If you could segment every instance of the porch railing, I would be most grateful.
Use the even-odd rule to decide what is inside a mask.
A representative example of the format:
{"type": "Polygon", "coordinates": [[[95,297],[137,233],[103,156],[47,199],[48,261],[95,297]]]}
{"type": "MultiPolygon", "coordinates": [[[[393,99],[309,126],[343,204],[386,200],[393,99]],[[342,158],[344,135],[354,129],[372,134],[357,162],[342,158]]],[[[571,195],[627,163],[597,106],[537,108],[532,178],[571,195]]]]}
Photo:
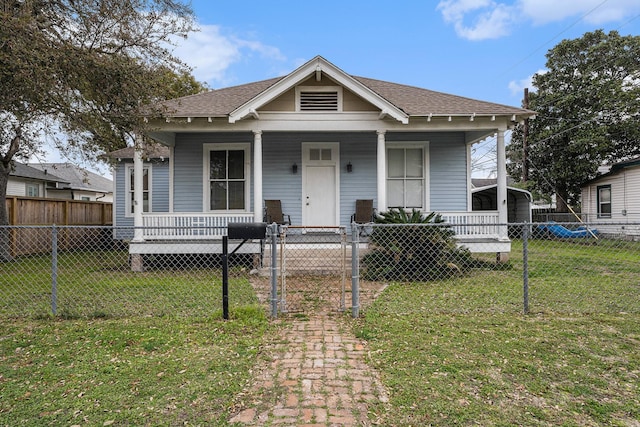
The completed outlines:
{"type": "Polygon", "coordinates": [[[146,240],[171,240],[194,239],[192,240],[219,238],[225,234],[228,223],[233,222],[251,222],[255,219],[253,213],[226,213],[222,214],[214,213],[149,213],[143,215],[143,238],[146,240]]]}
{"type": "Polygon", "coordinates": [[[498,212],[490,211],[484,211],[482,212],[445,212],[441,213],[442,217],[446,223],[450,224],[455,232],[457,238],[481,238],[496,239],[500,238],[498,212]]]}
{"type": "MultiPolygon", "coordinates": [[[[226,233],[226,228],[229,222],[254,222],[254,214],[250,213],[147,213],[143,214],[143,239],[148,240],[159,240],[204,239],[219,238],[226,233]]],[[[442,212],[441,214],[446,223],[451,225],[458,238],[482,238],[495,239],[499,238],[498,213],[493,211],[475,212],[464,212],[442,212]]]]}

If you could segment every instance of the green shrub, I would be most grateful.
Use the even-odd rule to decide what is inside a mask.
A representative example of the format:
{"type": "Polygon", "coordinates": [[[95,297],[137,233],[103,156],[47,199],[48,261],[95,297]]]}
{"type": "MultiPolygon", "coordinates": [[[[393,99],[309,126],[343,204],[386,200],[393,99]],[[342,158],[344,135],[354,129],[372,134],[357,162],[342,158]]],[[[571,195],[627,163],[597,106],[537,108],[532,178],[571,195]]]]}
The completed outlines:
{"type": "Polygon", "coordinates": [[[471,253],[467,250],[458,248],[453,238],[454,233],[449,226],[442,224],[444,221],[440,215],[433,212],[425,216],[421,211],[413,209],[410,214],[398,208],[378,214],[370,236],[370,251],[363,257],[364,277],[369,280],[424,281],[460,275],[472,265],[471,253]]]}

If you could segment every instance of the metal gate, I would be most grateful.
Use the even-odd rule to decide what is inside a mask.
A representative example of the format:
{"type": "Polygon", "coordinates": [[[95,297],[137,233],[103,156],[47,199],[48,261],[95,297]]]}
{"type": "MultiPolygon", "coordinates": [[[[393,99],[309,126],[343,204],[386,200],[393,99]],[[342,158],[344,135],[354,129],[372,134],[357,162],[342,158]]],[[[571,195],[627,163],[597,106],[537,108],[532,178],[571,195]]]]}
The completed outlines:
{"type": "Polygon", "coordinates": [[[322,227],[282,226],[279,231],[278,246],[278,268],[279,308],[282,313],[344,311],[348,271],[350,274],[351,264],[348,258],[350,251],[347,244],[346,227],[322,227]]]}

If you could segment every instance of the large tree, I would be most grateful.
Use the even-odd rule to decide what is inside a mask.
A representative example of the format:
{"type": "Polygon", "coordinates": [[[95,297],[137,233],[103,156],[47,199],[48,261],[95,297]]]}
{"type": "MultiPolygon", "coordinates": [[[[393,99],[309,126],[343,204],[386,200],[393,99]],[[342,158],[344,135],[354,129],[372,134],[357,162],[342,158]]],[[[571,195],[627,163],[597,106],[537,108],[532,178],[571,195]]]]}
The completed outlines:
{"type": "Polygon", "coordinates": [[[142,130],[141,109],[158,104],[154,101],[202,89],[191,77],[187,67],[171,54],[172,42],[177,37],[185,37],[193,28],[193,13],[190,6],[179,0],[3,0],[0,4],[0,225],[7,224],[6,197],[7,182],[14,160],[27,159],[42,150],[42,142],[45,138],[52,142],[64,153],[80,153],[87,158],[94,158],[108,151],[125,146],[133,134],[142,130]]]}
{"type": "MultiPolygon", "coordinates": [[[[615,31],[606,34],[601,30],[588,33],[577,39],[562,41],[547,53],[546,71],[533,76],[533,90],[529,97],[529,108],[538,112],[537,118],[529,121],[527,141],[529,188],[548,195],[557,194],[557,211],[567,212],[567,204],[577,204],[580,193],[580,184],[596,176],[600,164],[612,162],[640,154],[640,36],[621,36],[615,31]]],[[[514,131],[511,142],[507,148],[509,173],[516,178],[523,178],[523,126],[518,126],[514,131]]]]}

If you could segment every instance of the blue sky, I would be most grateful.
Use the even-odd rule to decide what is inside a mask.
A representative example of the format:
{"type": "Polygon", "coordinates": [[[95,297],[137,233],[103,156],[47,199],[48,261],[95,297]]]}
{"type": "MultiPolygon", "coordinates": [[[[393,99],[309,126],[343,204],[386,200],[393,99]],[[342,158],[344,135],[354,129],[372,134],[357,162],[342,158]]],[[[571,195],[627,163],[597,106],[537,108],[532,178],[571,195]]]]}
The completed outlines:
{"type": "MultiPolygon", "coordinates": [[[[623,35],[640,35],[640,0],[406,0],[402,1],[352,0],[295,1],[291,0],[246,0],[242,2],[214,0],[191,0],[200,31],[192,34],[176,48],[175,54],[192,67],[194,76],[214,89],[285,75],[317,55],[321,55],[349,74],[400,83],[513,106],[521,106],[524,87],[528,86],[532,75],[544,69],[546,52],[564,39],[576,38],[595,29],[616,30],[623,35]]],[[[495,168],[495,141],[488,140],[474,146],[474,176],[489,176],[495,168]]]]}
{"type": "MultiPolygon", "coordinates": [[[[521,106],[524,87],[530,87],[531,75],[545,69],[545,54],[562,40],[577,38],[595,29],[615,30],[624,35],[640,35],[640,0],[409,0],[390,2],[359,0],[288,1],[283,0],[238,2],[211,0],[191,0],[200,30],[181,42],[175,53],[193,68],[193,75],[214,89],[285,75],[317,55],[321,55],[349,74],[394,82],[514,106],[521,106]]],[[[490,176],[495,170],[495,141],[489,139],[473,147],[473,176],[478,177],[490,176]]]]}
{"type": "Polygon", "coordinates": [[[617,30],[623,35],[640,35],[640,0],[451,0],[379,2],[374,0],[273,1],[253,1],[237,2],[209,0],[191,0],[201,31],[190,36],[176,53],[194,68],[194,75],[213,89],[260,80],[287,74],[316,55],[321,55],[349,74],[385,80],[515,106],[521,105],[523,89],[534,73],[544,69],[546,52],[563,39],[576,38],[594,29],[617,30]]]}

